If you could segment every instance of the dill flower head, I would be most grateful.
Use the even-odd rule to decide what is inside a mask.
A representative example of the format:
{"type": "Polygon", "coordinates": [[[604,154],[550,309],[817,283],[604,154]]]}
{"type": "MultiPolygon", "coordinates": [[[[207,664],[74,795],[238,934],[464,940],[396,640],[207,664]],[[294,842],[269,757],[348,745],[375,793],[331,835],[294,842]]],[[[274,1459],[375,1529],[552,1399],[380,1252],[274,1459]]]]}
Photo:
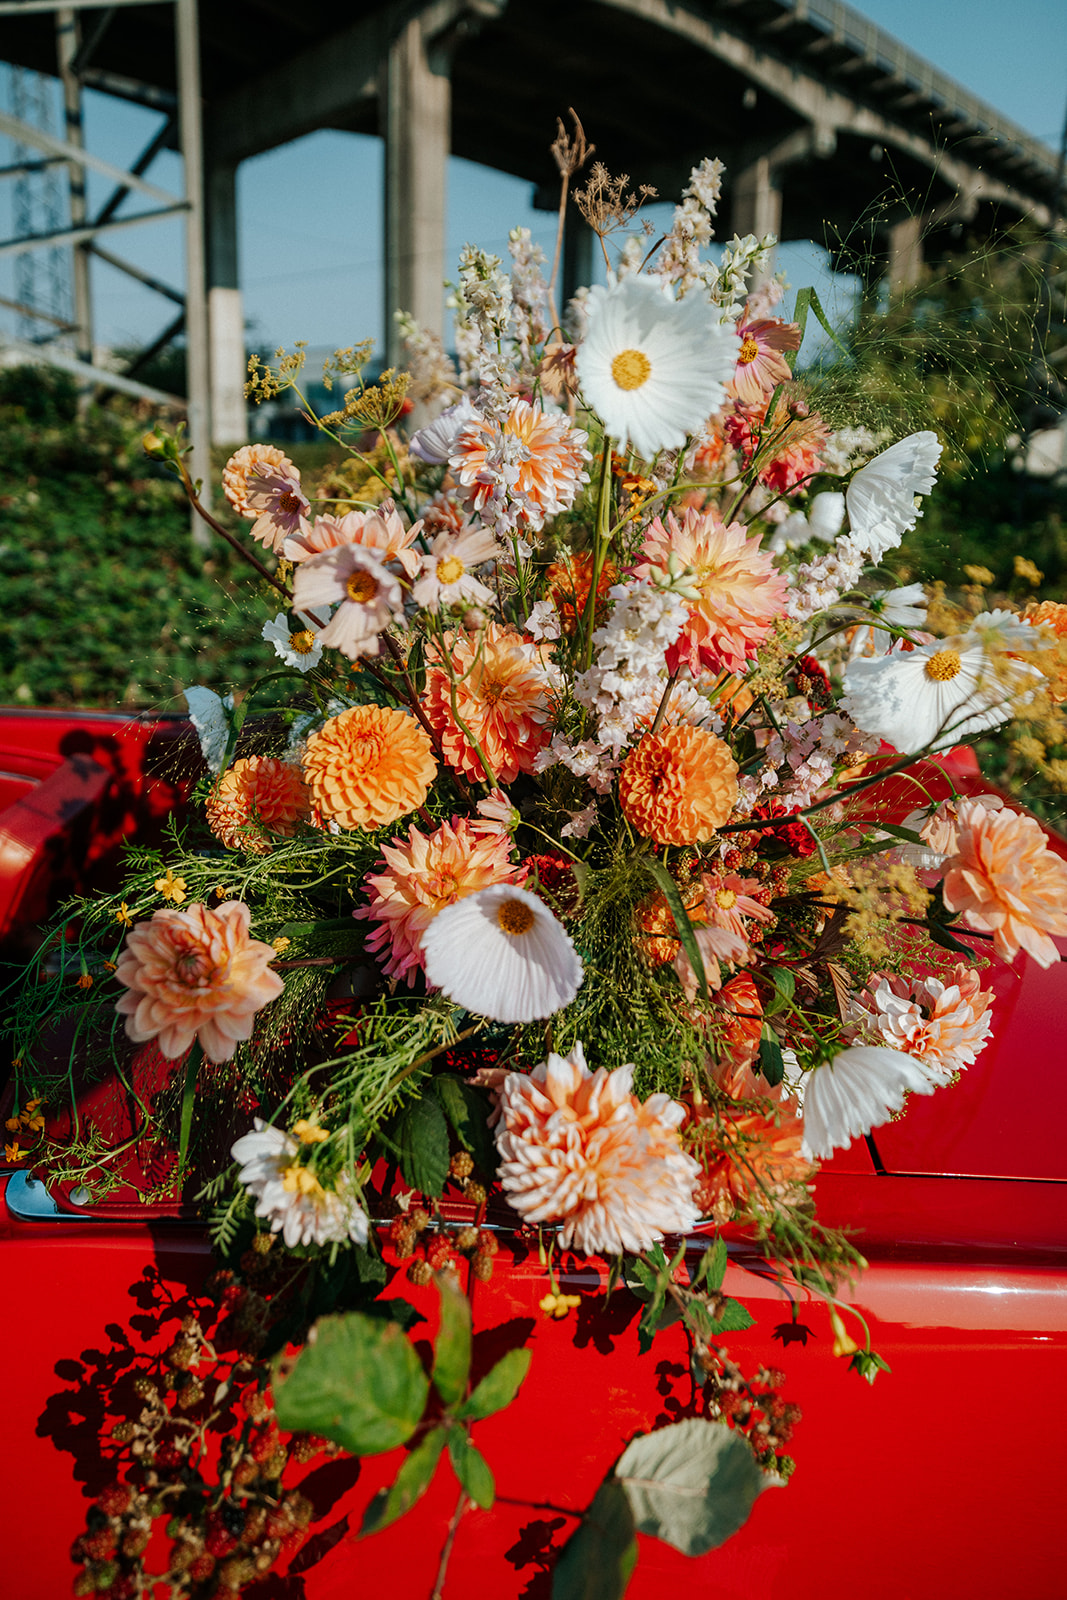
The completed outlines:
{"type": "Polygon", "coordinates": [[[405,978],[410,987],[423,967],[422,936],[440,910],[466,896],[492,885],[521,882],[525,872],[510,861],[511,839],[507,831],[481,831],[465,818],[455,817],[427,835],[413,824],[405,838],[397,838],[382,849],[384,871],[366,876],[370,899],[368,906],[356,910],[355,917],[376,924],[365,947],[382,959],[385,974],[393,978],[405,978]]]}
{"type": "Polygon", "coordinates": [[[209,826],[223,844],[258,854],[268,854],[272,847],[271,835],[291,837],[309,814],[309,797],[302,774],[297,767],[276,758],[257,756],[238,760],[218,779],[207,798],[206,815],[209,826]]]}
{"type": "Polygon", "coordinates": [[[699,1169],[683,1151],[678,1131],[686,1109],[662,1093],[642,1103],[631,1092],[633,1067],[589,1071],[579,1043],[567,1058],[552,1054],[529,1074],[508,1072],[501,1087],[496,1137],[502,1160],[499,1178],[510,1203],[528,1223],[562,1223],[559,1246],[588,1254],[611,1254],[648,1249],[662,1234],[687,1232],[698,1218],[691,1194],[699,1169]]]}
{"type": "Polygon", "coordinates": [[[198,1039],[208,1059],[218,1063],[232,1058],[238,1042],[250,1038],[256,1013],[283,991],[283,981],[269,966],[276,953],[271,945],[249,938],[250,914],[246,904],[230,900],[213,909],[196,901],[183,910],[163,909],[131,929],[114,975],[127,991],[118,1001],[115,1009],[126,1018],[126,1033],[138,1044],[155,1038],[163,1057],[177,1059],[198,1039]]]}
{"type": "Polygon", "coordinates": [[[337,822],[341,827],[373,829],[388,825],[422,805],[438,769],[429,738],[420,725],[404,711],[371,705],[353,707],[328,720],[321,729],[308,738],[303,760],[304,773],[316,807],[324,820],[337,822]]]}
{"type": "Polygon", "coordinates": [[[991,811],[976,802],[960,802],[957,817],[957,851],[946,860],[942,890],[945,906],[961,914],[967,926],[992,933],[995,953],[1008,962],[1024,948],[1040,966],[1047,968],[1061,959],[1053,938],[1067,936],[1067,863],[1051,850],[1039,822],[1008,809],[991,811]]]}
{"type": "Polygon", "coordinates": [[[681,724],[644,737],[628,754],[619,773],[619,801],[625,816],[641,835],[659,844],[685,845],[706,842],[729,817],[737,797],[737,767],[726,744],[706,729],[681,724]]]}
{"type": "Polygon", "coordinates": [[[457,480],[468,492],[468,505],[480,512],[500,486],[495,460],[502,444],[508,448],[511,460],[507,487],[522,507],[525,526],[540,530],[547,518],[572,507],[580,486],[589,480],[582,464],[591,457],[585,447],[587,435],[572,425],[564,415],[545,412],[537,405],[519,398],[502,424],[490,417],[476,416],[466,423],[457,437],[449,463],[457,480]]]}
{"type": "Polygon", "coordinates": [[[226,498],[238,514],[253,520],[259,515],[248,503],[249,478],[260,466],[270,469],[282,476],[299,479],[299,473],[290,459],[278,447],[265,443],[257,442],[241,448],[231,456],[222,472],[222,484],[226,498]]]}
{"type": "Polygon", "coordinates": [[[490,623],[480,635],[446,634],[459,722],[452,714],[453,685],[444,663],[429,655],[424,700],[427,718],[441,740],[448,765],[476,783],[487,777],[472,739],[478,742],[498,783],[512,783],[520,772],[532,772],[538,752],[551,741],[549,676],[542,663],[538,646],[527,644],[515,629],[490,623]]]}
{"type": "Polygon", "coordinates": [[[667,652],[667,666],[672,671],[683,661],[697,676],[702,668],[743,672],[748,658],[752,658],[782,611],[787,589],[786,578],[776,570],[772,555],[760,549],[760,535],[749,537],[743,523],[722,524],[714,512],[702,513],[689,508],[680,520],[669,512],[665,521],[655,518],[645,536],[636,576],[644,578],[654,573],[665,573],[671,555],[684,567],[689,613],[679,641],[667,652]]]}

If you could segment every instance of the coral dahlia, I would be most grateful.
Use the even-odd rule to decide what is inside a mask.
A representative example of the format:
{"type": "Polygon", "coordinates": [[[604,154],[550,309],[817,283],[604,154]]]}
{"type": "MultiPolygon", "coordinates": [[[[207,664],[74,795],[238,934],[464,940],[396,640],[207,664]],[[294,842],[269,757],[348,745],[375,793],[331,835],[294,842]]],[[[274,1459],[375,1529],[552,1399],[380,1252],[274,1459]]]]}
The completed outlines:
{"type": "Polygon", "coordinates": [[[628,754],[618,775],[619,801],[625,816],[641,835],[660,844],[686,845],[706,842],[729,817],[737,796],[737,767],[726,744],[706,729],[682,724],[646,736],[628,754]]]}
{"type": "Polygon", "coordinates": [[[524,525],[534,530],[540,529],[547,518],[572,507],[580,486],[589,480],[583,464],[590,459],[586,433],[570,424],[566,416],[543,411],[540,406],[521,399],[515,402],[502,425],[492,418],[477,416],[465,424],[458,436],[449,462],[457,480],[468,492],[468,503],[473,510],[481,511],[499,489],[499,476],[494,460],[502,442],[513,457],[508,487],[522,506],[524,525]]]}
{"type": "Polygon", "coordinates": [[[492,770],[491,782],[512,783],[520,772],[532,772],[537,753],[551,741],[549,679],[537,646],[526,644],[517,630],[492,623],[479,635],[446,634],[459,721],[452,712],[452,679],[440,658],[429,657],[424,700],[428,721],[440,737],[448,765],[478,783],[488,776],[472,740],[476,740],[492,770]]]}
{"type": "Polygon", "coordinates": [[[993,949],[1004,960],[1010,961],[1024,948],[1040,966],[1047,968],[1061,959],[1053,938],[1067,936],[1067,863],[1052,851],[1038,822],[1008,809],[992,811],[977,802],[967,801],[958,804],[956,853],[946,859],[942,889],[945,906],[961,914],[968,927],[993,933],[993,949]]]}
{"type": "Polygon", "coordinates": [[[272,847],[271,835],[291,837],[309,813],[309,798],[307,788],[299,768],[276,758],[257,756],[238,760],[222,775],[213,787],[206,802],[207,823],[223,844],[258,854],[268,854],[272,847]]]}
{"type": "Polygon", "coordinates": [[[308,738],[303,760],[304,773],[315,805],[324,818],[348,829],[385,827],[423,804],[438,769],[431,742],[423,729],[407,712],[373,705],[354,707],[328,720],[321,729],[308,738]]]}

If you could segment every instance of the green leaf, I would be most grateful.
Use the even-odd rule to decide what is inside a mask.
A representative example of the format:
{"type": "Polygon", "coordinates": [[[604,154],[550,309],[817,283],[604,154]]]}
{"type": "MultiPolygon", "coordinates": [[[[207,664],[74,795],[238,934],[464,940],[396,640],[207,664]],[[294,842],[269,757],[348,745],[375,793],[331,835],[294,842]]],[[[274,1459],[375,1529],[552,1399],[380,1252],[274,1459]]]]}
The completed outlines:
{"type": "Polygon", "coordinates": [[[364,1308],[364,1313],[370,1317],[399,1324],[407,1332],[414,1326],[427,1320],[410,1302],[400,1296],[383,1300],[376,1300],[364,1308]]]}
{"type": "Polygon", "coordinates": [[[484,1458],[462,1428],[453,1428],[449,1434],[449,1451],[453,1467],[461,1486],[470,1499],[483,1509],[491,1509],[495,1498],[495,1484],[492,1472],[484,1458]]]}
{"type": "Polygon", "coordinates": [[[453,1412],[457,1419],[480,1420],[493,1414],[510,1404],[529,1370],[532,1354],[528,1349],[521,1348],[507,1352],[474,1389],[470,1397],[453,1412]]]}
{"type": "Polygon", "coordinates": [[[322,1319],[316,1324],[310,1339],[285,1377],[280,1364],[275,1366],[274,1397],[280,1427],[289,1430],[319,1433],[356,1455],[378,1454],[403,1443],[412,1435],[422,1416],[429,1392],[429,1382],[416,1352],[399,1325],[355,1313],[322,1319]]]}
{"type": "Polygon", "coordinates": [[[448,1174],[450,1157],[447,1125],[439,1101],[432,1094],[424,1094],[409,1102],[390,1126],[389,1133],[396,1149],[405,1181],[421,1193],[435,1197],[441,1196],[448,1174]]]}
{"type": "Polygon", "coordinates": [[[581,1523],[564,1547],[553,1573],[551,1600],[621,1600],[636,1563],[638,1552],[633,1515],[627,1493],[615,1477],[609,1477],[601,1486],[581,1523]]]}
{"type": "MultiPolygon", "coordinates": [[[[831,326],[823,309],[817,293],[813,287],[808,286],[798,291],[794,311],[794,320],[801,325],[801,345],[809,307],[814,311],[818,321],[841,354],[848,357],[849,353],[831,326]]],[[[792,352],[791,368],[799,356],[799,347],[797,352],[792,352]]]]}
{"type": "Polygon", "coordinates": [[[785,1009],[794,996],[796,984],[795,974],[788,968],[774,966],[767,969],[765,975],[774,984],[775,993],[768,1005],[764,1009],[765,1015],[773,1015],[785,1009]]]}
{"type": "Polygon", "coordinates": [[[721,1235],[717,1235],[713,1243],[705,1250],[693,1281],[694,1288],[704,1285],[708,1290],[716,1292],[721,1288],[728,1260],[727,1246],[721,1235]]]}
{"type": "Polygon", "coordinates": [[[765,1481],[745,1438],[722,1423],[692,1417],[633,1440],[616,1465],[615,1475],[625,1489],[637,1531],[654,1535],[688,1555],[700,1555],[720,1545],[745,1523],[765,1481]]]}
{"type": "Polygon", "coordinates": [[[489,1103],[488,1096],[454,1074],[441,1074],[431,1081],[446,1116],[463,1148],[471,1154],[481,1172],[489,1178],[495,1175],[499,1159],[494,1139],[488,1127],[489,1103]]]}
{"type": "Polygon", "coordinates": [[[472,1342],[472,1323],[470,1302],[454,1283],[450,1275],[438,1274],[436,1280],[440,1298],[440,1326],[436,1345],[432,1375],[433,1383],[446,1406],[453,1406],[464,1397],[470,1369],[472,1342]]]}
{"type": "Polygon", "coordinates": [[[409,1510],[422,1495],[431,1482],[449,1432],[442,1426],[430,1431],[403,1462],[392,1485],[376,1494],[365,1511],[360,1530],[360,1536],[370,1534],[388,1526],[409,1510]]]}
{"type": "Polygon", "coordinates": [[[716,1337],[725,1332],[742,1331],[753,1324],[754,1320],[745,1307],[738,1301],[728,1298],[723,1301],[723,1311],[718,1319],[713,1317],[706,1302],[699,1299],[691,1299],[685,1309],[684,1322],[704,1340],[716,1337]]]}
{"type": "Polygon", "coordinates": [[[691,923],[675,882],[666,868],[653,857],[646,855],[641,857],[642,863],[660,888],[671,912],[679,938],[692,964],[700,994],[707,1001],[708,995],[706,976],[702,958],[691,923]]]}
{"type": "Polygon", "coordinates": [[[781,1046],[773,1029],[765,1023],[761,1030],[759,1049],[759,1070],[770,1086],[774,1087],[782,1082],[784,1075],[784,1061],[781,1046]]]}

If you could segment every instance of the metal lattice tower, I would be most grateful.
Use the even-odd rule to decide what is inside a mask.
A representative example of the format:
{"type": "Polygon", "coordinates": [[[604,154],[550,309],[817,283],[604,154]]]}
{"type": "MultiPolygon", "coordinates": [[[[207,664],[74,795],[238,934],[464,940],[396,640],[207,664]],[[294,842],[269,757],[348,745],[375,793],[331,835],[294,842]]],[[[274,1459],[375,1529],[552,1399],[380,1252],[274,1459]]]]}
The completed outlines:
{"type": "MultiPolygon", "coordinates": [[[[15,264],[15,297],[19,305],[18,335],[38,345],[59,338],[63,325],[69,325],[71,314],[70,252],[60,247],[44,248],[18,255],[15,264]]],[[[15,233],[19,237],[57,232],[65,225],[67,208],[65,188],[60,169],[55,164],[33,159],[37,153],[24,143],[15,142],[12,161],[24,167],[14,181],[13,214],[15,233]]],[[[20,121],[46,134],[56,133],[55,79],[15,65],[9,68],[10,111],[20,121]]]]}

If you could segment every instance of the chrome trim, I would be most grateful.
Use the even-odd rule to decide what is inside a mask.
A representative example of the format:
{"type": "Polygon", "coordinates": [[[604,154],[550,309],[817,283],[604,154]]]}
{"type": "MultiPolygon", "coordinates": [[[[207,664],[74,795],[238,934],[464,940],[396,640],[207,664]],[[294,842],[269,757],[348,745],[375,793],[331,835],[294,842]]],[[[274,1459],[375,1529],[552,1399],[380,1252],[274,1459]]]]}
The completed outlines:
{"type": "Polygon", "coordinates": [[[23,1170],[11,1174],[7,1181],[4,1197],[8,1210],[14,1219],[21,1222],[45,1220],[92,1220],[88,1217],[78,1217],[77,1213],[61,1212],[44,1184],[23,1170]]]}

